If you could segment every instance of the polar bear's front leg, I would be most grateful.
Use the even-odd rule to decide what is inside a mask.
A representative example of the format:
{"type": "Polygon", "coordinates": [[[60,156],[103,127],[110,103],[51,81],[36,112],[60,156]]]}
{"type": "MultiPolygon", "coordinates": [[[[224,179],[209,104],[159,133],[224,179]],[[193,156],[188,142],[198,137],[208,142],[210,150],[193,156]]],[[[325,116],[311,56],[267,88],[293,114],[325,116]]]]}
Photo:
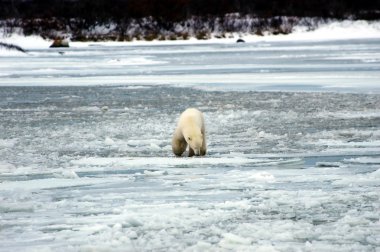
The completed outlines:
{"type": "Polygon", "coordinates": [[[200,149],[200,155],[202,156],[206,155],[207,149],[206,139],[204,129],[202,133],[203,138],[202,145],[200,149]]]}
{"type": "Polygon", "coordinates": [[[185,151],[187,147],[187,143],[183,137],[183,139],[179,139],[174,136],[172,140],[172,147],[173,153],[177,156],[181,156],[185,151]]]}
{"type": "Polygon", "coordinates": [[[206,151],[206,146],[202,146],[200,150],[200,155],[202,156],[206,155],[207,149],[206,151]]]}
{"type": "Polygon", "coordinates": [[[187,156],[191,157],[195,155],[193,154],[195,154],[193,149],[189,146],[189,155],[187,156]]]}

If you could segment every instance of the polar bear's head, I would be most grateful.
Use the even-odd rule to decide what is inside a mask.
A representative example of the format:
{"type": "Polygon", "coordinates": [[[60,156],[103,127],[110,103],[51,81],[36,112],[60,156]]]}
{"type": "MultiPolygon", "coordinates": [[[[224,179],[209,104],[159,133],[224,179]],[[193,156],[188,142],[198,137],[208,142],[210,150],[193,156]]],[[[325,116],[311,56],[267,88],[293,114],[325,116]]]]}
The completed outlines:
{"type": "Polygon", "coordinates": [[[201,152],[200,152],[203,142],[203,136],[200,130],[197,130],[193,129],[191,130],[187,130],[184,132],[184,136],[186,141],[194,151],[194,154],[198,156],[199,156],[201,152]]]}

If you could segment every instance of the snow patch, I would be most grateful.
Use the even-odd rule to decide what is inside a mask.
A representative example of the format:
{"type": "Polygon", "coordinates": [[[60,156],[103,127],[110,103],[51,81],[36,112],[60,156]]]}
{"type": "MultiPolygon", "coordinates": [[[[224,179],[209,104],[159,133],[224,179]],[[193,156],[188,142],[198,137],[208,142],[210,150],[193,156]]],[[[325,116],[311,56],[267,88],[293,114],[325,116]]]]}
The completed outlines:
{"type": "Polygon", "coordinates": [[[244,164],[262,162],[261,158],[260,160],[256,159],[240,158],[239,157],[233,158],[222,158],[203,157],[181,158],[174,157],[170,158],[162,157],[136,157],[114,158],[109,158],[89,157],[76,160],[72,160],[71,163],[77,165],[84,165],[105,166],[109,165],[118,166],[147,166],[151,165],[162,166],[171,166],[194,165],[206,165],[229,164],[244,164]]]}
{"type": "Polygon", "coordinates": [[[143,65],[147,65],[164,64],[168,62],[164,61],[155,60],[143,57],[135,57],[137,58],[121,59],[112,59],[107,61],[108,66],[109,65],[116,66],[126,66],[143,65]]]}
{"type": "Polygon", "coordinates": [[[252,179],[256,181],[263,182],[275,182],[275,178],[271,173],[265,172],[259,172],[254,174],[250,176],[249,175],[249,179],[252,179]]]}
{"type": "Polygon", "coordinates": [[[115,145],[115,141],[109,137],[106,137],[104,141],[104,144],[108,146],[110,146],[115,145]]]}
{"type": "Polygon", "coordinates": [[[316,117],[327,118],[333,118],[348,119],[352,119],[371,118],[380,118],[380,111],[376,110],[371,110],[373,111],[349,111],[329,112],[322,112],[315,115],[316,117]]]}
{"type": "Polygon", "coordinates": [[[15,172],[16,168],[16,166],[10,163],[4,161],[0,161],[0,174],[3,173],[10,173],[15,172]]]}
{"type": "Polygon", "coordinates": [[[10,139],[0,139],[0,149],[3,148],[12,148],[17,144],[18,140],[17,138],[14,138],[10,139]]]}
{"type": "Polygon", "coordinates": [[[223,248],[239,250],[243,248],[238,248],[242,245],[244,246],[248,246],[251,244],[251,240],[247,238],[242,237],[231,233],[225,233],[221,235],[223,236],[223,238],[219,243],[219,245],[223,248]]]}
{"type": "Polygon", "coordinates": [[[380,157],[360,157],[356,158],[344,159],[343,161],[347,163],[365,164],[369,164],[378,165],[380,164],[380,157]]]}
{"type": "Polygon", "coordinates": [[[107,183],[108,181],[104,179],[90,178],[74,179],[54,178],[49,179],[41,179],[22,181],[5,181],[0,184],[0,190],[24,190],[33,191],[45,189],[50,189],[68,187],[88,185],[103,183],[107,183]]]}
{"type": "Polygon", "coordinates": [[[34,35],[30,36],[25,36],[17,34],[11,34],[11,36],[5,36],[1,34],[0,35],[0,41],[5,43],[17,45],[26,50],[44,49],[49,48],[52,42],[44,39],[42,37],[34,35]]]}

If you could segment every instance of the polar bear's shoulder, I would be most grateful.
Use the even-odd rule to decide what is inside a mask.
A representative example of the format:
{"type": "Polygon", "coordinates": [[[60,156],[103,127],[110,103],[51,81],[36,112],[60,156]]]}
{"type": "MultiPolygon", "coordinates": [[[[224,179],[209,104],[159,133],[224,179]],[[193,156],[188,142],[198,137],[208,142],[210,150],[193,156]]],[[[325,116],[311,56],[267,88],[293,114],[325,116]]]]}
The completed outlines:
{"type": "Polygon", "coordinates": [[[190,124],[194,123],[200,126],[203,124],[203,116],[202,112],[195,108],[188,108],[182,113],[179,119],[179,125],[184,124],[190,124]]]}

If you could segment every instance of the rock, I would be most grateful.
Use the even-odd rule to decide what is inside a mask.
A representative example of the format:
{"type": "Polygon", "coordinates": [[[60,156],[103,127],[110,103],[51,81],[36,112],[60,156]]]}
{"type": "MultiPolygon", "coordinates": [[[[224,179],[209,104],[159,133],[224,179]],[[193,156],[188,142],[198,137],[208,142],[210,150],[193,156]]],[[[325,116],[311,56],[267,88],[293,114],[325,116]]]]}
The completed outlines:
{"type": "Polygon", "coordinates": [[[52,48],[65,47],[69,47],[69,42],[65,39],[55,39],[51,46],[49,47],[52,48]]]}
{"type": "Polygon", "coordinates": [[[244,43],[246,42],[242,39],[240,38],[235,42],[238,43],[244,43]]]}

